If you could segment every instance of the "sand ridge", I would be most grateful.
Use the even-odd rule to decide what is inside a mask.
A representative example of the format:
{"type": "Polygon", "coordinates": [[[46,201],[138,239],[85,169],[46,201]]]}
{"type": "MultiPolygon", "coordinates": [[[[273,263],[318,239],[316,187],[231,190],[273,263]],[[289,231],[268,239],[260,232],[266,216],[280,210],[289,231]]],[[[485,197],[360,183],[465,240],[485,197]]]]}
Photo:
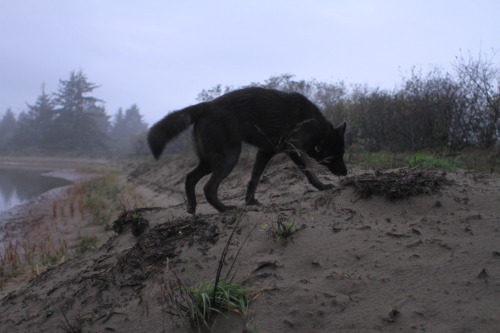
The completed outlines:
{"type": "MultiPolygon", "coordinates": [[[[325,172],[319,177],[335,184],[336,188],[321,192],[315,190],[295,166],[285,159],[277,158],[267,169],[255,196],[263,205],[255,207],[243,207],[246,184],[250,177],[251,160],[244,156],[235,170],[221,185],[220,198],[224,203],[240,206],[237,210],[219,214],[206,202],[201,191],[203,180],[197,189],[198,213],[195,217],[185,213],[183,183],[185,175],[197,162],[192,158],[172,159],[168,156],[160,162],[136,169],[128,178],[144,196],[145,206],[158,207],[141,213],[149,222],[149,228],[138,238],[126,231],[109,239],[101,248],[51,269],[0,300],[0,331],[37,332],[62,332],[68,327],[65,318],[84,332],[178,332],[187,330],[177,328],[165,310],[164,300],[167,259],[182,278],[195,283],[214,278],[221,252],[236,222],[240,220],[229,250],[229,263],[248,236],[236,260],[236,280],[254,289],[259,295],[251,305],[254,326],[262,332],[500,332],[500,180],[498,175],[472,174],[451,171],[445,176],[452,182],[433,194],[423,194],[393,201],[374,194],[370,199],[361,199],[352,187],[342,187],[338,178],[325,172]],[[304,227],[285,242],[276,242],[265,229],[279,220],[291,221],[304,227]],[[170,239],[165,232],[183,226],[193,231],[170,239]]],[[[232,314],[229,319],[219,318],[214,327],[214,332],[243,332],[242,319],[232,314]]],[[[354,169],[351,174],[361,174],[367,171],[354,169]]]]}

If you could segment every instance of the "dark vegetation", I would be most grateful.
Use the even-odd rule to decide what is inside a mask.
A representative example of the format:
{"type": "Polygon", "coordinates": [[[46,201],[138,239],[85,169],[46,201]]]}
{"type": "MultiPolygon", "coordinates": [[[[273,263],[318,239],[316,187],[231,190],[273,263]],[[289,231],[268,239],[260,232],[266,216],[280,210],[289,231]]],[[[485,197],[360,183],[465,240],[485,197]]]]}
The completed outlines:
{"type": "MultiPolygon", "coordinates": [[[[410,77],[403,79],[400,85],[392,90],[387,90],[360,85],[347,85],[343,82],[327,83],[314,80],[295,80],[292,75],[286,74],[269,78],[262,83],[252,83],[248,85],[278,89],[284,91],[302,93],[316,104],[335,125],[347,120],[346,142],[352,151],[373,152],[385,151],[390,153],[426,151],[441,154],[472,148],[487,150],[486,157],[492,160],[498,160],[498,141],[500,134],[500,70],[491,57],[481,54],[477,57],[461,55],[456,58],[451,74],[436,68],[425,74],[413,68],[410,77]]],[[[16,116],[9,109],[0,121],[0,152],[15,152],[20,150],[47,151],[65,151],[78,149],[82,151],[115,150],[132,153],[148,153],[145,143],[145,132],[147,128],[136,104],[124,111],[120,108],[111,121],[105,110],[103,101],[88,95],[99,86],[89,82],[83,73],[71,73],[69,80],[61,80],[59,91],[53,94],[42,93],[33,105],[28,105],[28,110],[16,116]]],[[[196,99],[201,102],[210,100],[239,87],[217,85],[211,89],[203,90],[196,99]]],[[[167,147],[166,153],[178,153],[190,148],[190,135],[186,132],[167,147]]]]}
{"type": "MultiPolygon", "coordinates": [[[[303,94],[316,104],[335,125],[347,120],[346,143],[373,152],[384,150],[394,152],[449,148],[455,150],[460,150],[468,147],[483,148],[492,148],[497,144],[500,133],[500,69],[494,65],[493,60],[480,55],[478,58],[458,56],[453,66],[453,73],[443,73],[438,67],[424,75],[413,68],[410,78],[404,78],[400,87],[391,91],[360,85],[347,86],[342,82],[332,84],[315,81],[294,81],[292,75],[284,75],[270,78],[263,83],[253,83],[249,86],[259,86],[303,94]]],[[[198,101],[208,101],[233,89],[219,85],[209,90],[203,90],[198,97],[198,101]]]]}

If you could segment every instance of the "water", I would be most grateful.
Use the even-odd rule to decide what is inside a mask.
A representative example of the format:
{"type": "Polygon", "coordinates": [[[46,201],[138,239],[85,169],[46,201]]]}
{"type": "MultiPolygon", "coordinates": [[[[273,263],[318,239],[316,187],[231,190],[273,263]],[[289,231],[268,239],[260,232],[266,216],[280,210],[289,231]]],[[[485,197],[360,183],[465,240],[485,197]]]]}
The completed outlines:
{"type": "Polygon", "coordinates": [[[7,210],[17,205],[22,204],[54,188],[71,184],[69,180],[41,175],[45,171],[37,170],[13,169],[8,169],[0,168],[0,212],[7,210]]]}

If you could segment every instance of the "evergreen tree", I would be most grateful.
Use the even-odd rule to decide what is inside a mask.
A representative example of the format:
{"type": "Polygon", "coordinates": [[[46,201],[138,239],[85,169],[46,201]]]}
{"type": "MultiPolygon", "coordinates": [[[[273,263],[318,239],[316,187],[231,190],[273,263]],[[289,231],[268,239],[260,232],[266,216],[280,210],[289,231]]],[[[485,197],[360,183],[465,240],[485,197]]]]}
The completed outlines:
{"type": "Polygon", "coordinates": [[[110,135],[111,137],[111,145],[114,149],[122,151],[126,150],[126,142],[124,138],[125,128],[124,116],[122,108],[119,108],[118,112],[115,114],[113,123],[110,135]]]}
{"type": "Polygon", "coordinates": [[[108,137],[106,132],[109,127],[109,120],[99,99],[87,95],[99,86],[88,81],[85,75],[81,71],[77,73],[72,72],[68,81],[61,80],[59,90],[56,96],[55,103],[59,106],[55,111],[55,117],[54,121],[56,128],[56,132],[59,137],[57,147],[61,149],[71,149],[90,150],[96,148],[104,148],[108,137]]]}
{"type": "Polygon", "coordinates": [[[133,144],[133,139],[147,130],[148,126],[143,120],[143,116],[141,115],[138,107],[134,104],[128,109],[125,112],[120,108],[115,116],[113,127],[111,131],[111,136],[114,148],[121,151],[134,151],[136,144],[133,144]]]}
{"type": "Polygon", "coordinates": [[[17,148],[24,149],[33,147],[37,143],[35,140],[35,134],[34,130],[31,126],[32,122],[28,113],[24,111],[18,115],[17,120],[14,136],[14,138],[12,142],[12,146],[17,148]]]}
{"type": "Polygon", "coordinates": [[[115,149],[121,151],[126,151],[128,148],[128,142],[126,134],[126,126],[124,118],[124,114],[122,108],[119,108],[118,112],[115,114],[110,136],[111,136],[112,146],[115,149]]]}
{"type": "Polygon", "coordinates": [[[37,146],[43,149],[50,149],[58,137],[54,127],[55,112],[54,107],[54,103],[50,95],[46,94],[45,91],[44,86],[42,86],[42,92],[33,106],[28,104],[29,110],[24,119],[19,125],[20,132],[25,133],[23,136],[29,140],[29,145],[37,146]]]}
{"type": "Polygon", "coordinates": [[[12,148],[12,146],[16,132],[17,124],[16,118],[14,114],[10,108],[7,110],[0,123],[0,147],[8,150],[12,148]]]}
{"type": "Polygon", "coordinates": [[[120,128],[124,126],[124,114],[122,108],[120,107],[114,117],[113,126],[112,132],[118,132],[118,133],[124,129],[122,129],[120,128]]]}
{"type": "Polygon", "coordinates": [[[126,123],[127,132],[132,135],[136,135],[142,132],[147,130],[148,126],[144,121],[142,116],[137,105],[133,104],[130,108],[125,111],[124,119],[125,125],[126,123]]]}
{"type": "Polygon", "coordinates": [[[96,107],[92,110],[97,127],[97,132],[103,135],[102,138],[102,145],[103,147],[107,147],[110,139],[109,134],[111,130],[112,127],[110,121],[109,122],[110,116],[106,115],[106,111],[103,105],[99,105],[101,106],[94,106],[96,107]]]}

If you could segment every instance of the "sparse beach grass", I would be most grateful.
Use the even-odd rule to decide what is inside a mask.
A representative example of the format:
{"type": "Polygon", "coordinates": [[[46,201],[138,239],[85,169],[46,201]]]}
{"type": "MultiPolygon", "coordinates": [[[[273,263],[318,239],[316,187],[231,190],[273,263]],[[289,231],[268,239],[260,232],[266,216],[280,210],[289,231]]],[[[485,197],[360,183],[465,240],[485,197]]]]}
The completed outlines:
{"type": "Polygon", "coordinates": [[[137,205],[137,198],[133,195],[131,186],[125,184],[121,181],[119,172],[108,170],[99,176],[79,182],[61,190],[59,194],[41,203],[41,211],[37,212],[38,216],[34,217],[30,214],[16,218],[16,224],[25,224],[34,225],[21,236],[14,236],[6,241],[0,243],[0,290],[7,281],[20,281],[38,275],[49,267],[64,262],[69,259],[93,250],[104,240],[108,237],[111,223],[123,209],[137,205]]]}

